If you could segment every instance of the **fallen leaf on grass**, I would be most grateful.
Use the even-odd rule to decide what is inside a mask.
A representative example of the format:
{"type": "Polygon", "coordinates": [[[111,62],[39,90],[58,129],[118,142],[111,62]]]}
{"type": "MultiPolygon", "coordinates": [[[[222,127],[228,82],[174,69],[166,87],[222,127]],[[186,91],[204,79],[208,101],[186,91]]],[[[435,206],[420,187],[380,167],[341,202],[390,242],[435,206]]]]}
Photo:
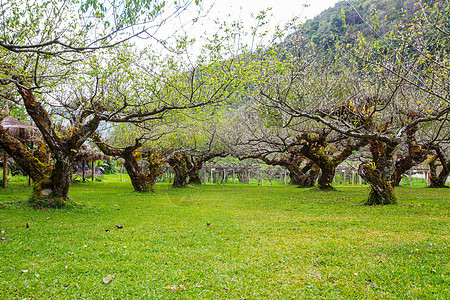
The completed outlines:
{"type": "Polygon", "coordinates": [[[112,281],[113,278],[112,275],[108,274],[110,275],[108,275],[104,278],[103,279],[103,283],[108,284],[112,281]]]}
{"type": "Polygon", "coordinates": [[[164,287],[164,289],[169,290],[186,290],[186,288],[181,284],[174,286],[168,286],[164,287]]]}

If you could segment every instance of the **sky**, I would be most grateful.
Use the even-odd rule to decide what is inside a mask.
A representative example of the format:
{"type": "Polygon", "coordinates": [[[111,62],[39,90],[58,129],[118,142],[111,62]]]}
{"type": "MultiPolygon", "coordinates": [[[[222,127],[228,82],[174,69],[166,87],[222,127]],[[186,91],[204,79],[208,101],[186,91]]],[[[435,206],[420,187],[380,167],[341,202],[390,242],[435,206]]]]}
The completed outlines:
{"type": "Polygon", "coordinates": [[[261,11],[271,7],[269,15],[270,22],[266,28],[274,28],[278,25],[283,25],[295,17],[298,17],[297,23],[303,22],[307,19],[311,19],[327,8],[334,6],[340,0],[203,0],[203,7],[204,15],[195,26],[187,29],[190,35],[204,36],[215,31],[213,20],[218,20],[230,22],[238,20],[242,21],[247,30],[256,23],[252,16],[256,16],[261,11]]]}
{"type": "Polygon", "coordinates": [[[187,11],[183,12],[180,17],[173,19],[164,26],[159,31],[162,40],[173,34],[178,36],[182,35],[199,40],[210,36],[218,31],[218,25],[214,24],[214,20],[226,21],[229,24],[235,21],[241,21],[246,32],[250,32],[250,27],[255,25],[256,21],[252,16],[256,16],[261,11],[270,7],[271,9],[268,15],[269,24],[266,25],[266,29],[274,30],[275,26],[279,25],[283,25],[295,17],[298,17],[296,24],[302,23],[307,19],[311,19],[327,8],[334,6],[340,0],[202,0],[202,5],[201,16],[196,23],[192,24],[189,20],[197,16],[198,6],[190,6],[187,11]]]}
{"type": "Polygon", "coordinates": [[[256,14],[265,8],[272,7],[272,12],[275,19],[281,22],[286,21],[294,17],[311,18],[318,14],[322,11],[334,5],[339,0],[214,0],[204,0],[205,8],[208,4],[213,3],[211,10],[210,10],[207,18],[222,17],[226,18],[229,13],[233,17],[240,17],[244,19],[248,17],[251,13],[256,14]]]}

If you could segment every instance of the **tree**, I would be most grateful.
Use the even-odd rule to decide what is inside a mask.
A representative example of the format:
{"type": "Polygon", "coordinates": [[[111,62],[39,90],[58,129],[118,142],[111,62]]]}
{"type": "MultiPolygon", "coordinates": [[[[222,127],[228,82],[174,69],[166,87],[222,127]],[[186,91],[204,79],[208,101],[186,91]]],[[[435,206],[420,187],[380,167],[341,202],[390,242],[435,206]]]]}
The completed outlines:
{"type": "Polygon", "coordinates": [[[329,189],[333,189],[332,185],[331,185],[335,175],[337,167],[355,152],[367,145],[368,141],[365,139],[354,140],[347,137],[343,138],[337,138],[337,140],[327,140],[329,132],[324,131],[315,136],[305,133],[296,137],[301,146],[300,151],[303,155],[313,162],[319,167],[321,172],[318,181],[318,188],[324,190],[329,189]]]}
{"type": "Polygon", "coordinates": [[[437,144],[432,146],[434,153],[429,159],[428,163],[430,168],[430,183],[429,187],[434,188],[443,188],[447,187],[446,182],[450,174],[450,161],[445,153],[442,149],[442,145],[437,144]],[[438,172],[438,167],[440,163],[440,172],[438,172]]]}
{"type": "Polygon", "coordinates": [[[167,161],[174,171],[175,175],[174,178],[173,187],[180,188],[186,187],[189,184],[201,184],[202,182],[200,175],[200,171],[205,163],[217,157],[225,157],[229,155],[225,145],[222,141],[222,137],[226,134],[226,128],[221,111],[218,109],[211,110],[205,107],[193,112],[184,119],[179,119],[177,129],[167,137],[164,147],[173,153],[168,157],[167,161]]]}
{"type": "Polygon", "coordinates": [[[240,115],[238,123],[241,128],[243,123],[245,130],[236,131],[239,138],[235,144],[240,148],[238,152],[242,158],[248,157],[259,158],[268,164],[274,164],[278,163],[289,169],[291,176],[291,181],[302,185],[313,186],[318,176],[318,189],[332,189],[332,183],[337,167],[355,152],[368,144],[367,139],[354,139],[323,127],[318,123],[304,118],[293,121],[292,118],[282,112],[276,111],[266,102],[263,103],[259,97],[263,97],[274,103],[281,95],[277,94],[282,88],[283,83],[271,83],[265,84],[260,85],[260,95],[255,96],[256,102],[252,108],[249,104],[240,115]],[[302,160],[307,160],[303,170],[301,166],[302,160]]]}
{"type": "Polygon", "coordinates": [[[310,187],[314,185],[319,173],[317,166],[311,161],[307,159],[302,155],[295,142],[295,131],[291,131],[281,126],[265,115],[247,103],[243,105],[231,113],[228,122],[228,131],[223,140],[229,149],[229,153],[241,160],[252,159],[257,159],[268,165],[285,167],[289,172],[290,178],[290,183],[302,187],[310,187]]]}
{"type": "MultiPolygon", "coordinates": [[[[4,149],[27,174],[33,179],[34,183],[33,189],[32,204],[40,207],[45,201],[43,201],[45,197],[49,195],[50,190],[45,191],[51,179],[52,168],[48,161],[37,152],[33,152],[30,148],[21,141],[11,136],[0,124],[0,147],[4,149]]],[[[50,203],[54,206],[58,206],[62,204],[57,200],[50,203]]]]}
{"type": "Polygon", "coordinates": [[[288,155],[282,154],[277,155],[272,152],[272,155],[260,153],[255,153],[249,154],[239,158],[242,159],[246,159],[251,158],[258,159],[262,161],[268,165],[275,166],[281,166],[285,168],[289,171],[290,180],[290,184],[295,185],[299,187],[313,187],[319,175],[320,170],[317,165],[313,162],[309,160],[304,158],[302,155],[298,155],[298,151],[294,151],[287,154],[288,155]],[[302,164],[306,159],[306,164],[302,165],[302,164]]]}
{"type": "MultiPolygon", "coordinates": [[[[325,59],[313,58],[307,47],[299,47],[294,55],[278,49],[270,53],[254,64],[258,75],[255,88],[258,92],[254,98],[273,116],[287,120],[284,124],[289,124],[293,120],[309,119],[317,122],[339,134],[359,140],[368,140],[371,162],[365,162],[359,167],[359,172],[371,186],[372,190],[367,204],[392,204],[396,202],[394,187],[400,173],[407,167],[413,165],[423,159],[423,151],[413,145],[424,144],[414,141],[413,136],[423,136],[423,129],[432,123],[439,124],[449,123],[447,116],[450,111],[448,85],[445,84],[449,74],[447,48],[448,36],[443,29],[448,19],[448,7],[439,6],[429,7],[425,5],[421,11],[416,12],[414,19],[408,19],[402,24],[380,40],[371,40],[358,35],[356,43],[348,43],[348,48],[341,52],[345,45],[336,43],[335,57],[328,55],[325,59]],[[402,143],[407,144],[408,140],[416,154],[404,156],[411,161],[402,167],[400,162],[396,165],[393,156],[402,143]]],[[[302,36],[298,33],[297,45],[305,46],[302,36]]],[[[434,131],[432,135],[436,136],[438,132],[434,131]]]]}
{"type": "MultiPolygon", "coordinates": [[[[32,63],[31,68],[39,64],[35,62],[50,57],[68,61],[75,61],[79,59],[81,54],[95,51],[99,49],[111,48],[137,37],[163,43],[164,37],[160,33],[160,29],[164,24],[169,23],[182,14],[187,8],[192,7],[194,3],[200,5],[201,0],[161,1],[153,1],[149,0],[132,2],[119,0],[111,2],[78,0],[74,1],[51,0],[44,3],[37,1],[12,0],[2,3],[1,16],[2,21],[1,25],[0,47],[9,52],[28,55],[32,63]]],[[[193,19],[197,18],[194,14],[193,19]]]]}
{"type": "MultiPolygon", "coordinates": [[[[135,87],[129,81],[139,73],[126,60],[130,49],[124,42],[135,36],[156,38],[150,31],[153,26],[160,27],[166,20],[159,19],[165,11],[165,2],[146,1],[133,3],[123,2],[112,3],[111,7],[96,1],[80,2],[52,1],[44,3],[36,2],[23,2],[19,0],[3,4],[0,43],[1,58],[0,63],[0,80],[2,97],[9,101],[21,102],[41,133],[51,152],[55,162],[48,180],[36,186],[31,201],[38,200],[45,203],[43,196],[48,199],[48,206],[64,206],[68,196],[72,164],[81,145],[95,132],[101,121],[129,122],[138,122],[159,117],[169,110],[202,105],[198,103],[163,102],[148,104],[148,100],[138,101],[128,100],[125,94],[120,94],[120,87],[109,87],[114,71],[121,70],[120,65],[129,76],[125,81],[129,88],[135,87]],[[73,122],[67,133],[62,137],[55,129],[55,120],[49,115],[48,110],[55,105],[63,123],[67,119],[73,122]],[[74,86],[75,93],[68,93],[67,88],[74,86]],[[22,101],[15,100],[14,94],[20,94],[22,101]],[[107,101],[107,96],[111,96],[118,101],[107,101]],[[129,107],[140,107],[137,112],[129,107]]],[[[172,16],[183,10],[192,1],[182,1],[173,7],[172,16]]],[[[157,88],[153,79],[153,88],[157,88]]]]}
{"type": "Polygon", "coordinates": [[[164,159],[159,155],[151,151],[137,150],[143,146],[138,138],[135,143],[122,148],[118,148],[112,147],[103,142],[97,134],[93,136],[94,141],[104,154],[111,156],[120,157],[124,160],[124,166],[129,176],[135,191],[142,193],[147,193],[154,190],[154,186],[157,178],[161,173],[161,168],[164,163],[164,159]],[[139,161],[143,162],[140,165],[139,161]]]}

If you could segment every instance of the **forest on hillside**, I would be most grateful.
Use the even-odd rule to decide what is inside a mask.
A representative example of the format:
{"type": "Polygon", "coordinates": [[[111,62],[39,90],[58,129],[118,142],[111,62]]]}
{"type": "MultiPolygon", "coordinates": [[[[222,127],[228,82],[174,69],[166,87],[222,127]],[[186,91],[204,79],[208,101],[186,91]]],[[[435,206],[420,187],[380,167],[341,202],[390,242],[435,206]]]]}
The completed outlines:
{"type": "Polygon", "coordinates": [[[327,9],[314,18],[305,22],[301,27],[300,31],[309,41],[324,49],[332,48],[336,41],[352,42],[360,35],[371,38],[380,39],[406,20],[413,18],[416,13],[422,9],[422,5],[427,5],[432,6],[436,4],[444,5],[446,1],[442,0],[383,0],[379,1],[371,0],[354,0],[350,1],[340,1],[333,7],[327,9]]]}

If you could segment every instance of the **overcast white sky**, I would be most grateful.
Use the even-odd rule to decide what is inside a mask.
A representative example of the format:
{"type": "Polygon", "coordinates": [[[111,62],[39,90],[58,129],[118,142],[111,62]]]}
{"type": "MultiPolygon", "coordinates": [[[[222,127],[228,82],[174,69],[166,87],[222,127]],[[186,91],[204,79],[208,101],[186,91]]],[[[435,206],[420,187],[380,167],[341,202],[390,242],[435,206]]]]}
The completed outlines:
{"type": "Polygon", "coordinates": [[[268,16],[270,21],[266,28],[273,29],[278,25],[283,25],[293,18],[298,17],[297,23],[303,22],[307,19],[311,19],[322,11],[332,6],[341,0],[203,0],[202,5],[203,9],[202,12],[203,16],[193,25],[188,21],[196,16],[197,6],[190,7],[187,12],[182,13],[180,17],[175,19],[163,26],[159,31],[163,40],[170,35],[185,35],[190,38],[195,38],[199,43],[202,38],[208,37],[217,32],[218,26],[214,24],[214,20],[226,21],[229,24],[235,21],[241,21],[244,25],[244,31],[249,32],[251,26],[255,26],[256,22],[252,17],[258,15],[259,12],[270,7],[272,8],[268,16]],[[180,26],[184,27],[180,32],[180,26]]]}
{"type": "Polygon", "coordinates": [[[273,7],[272,12],[275,18],[280,21],[286,21],[294,17],[299,16],[303,18],[311,18],[313,17],[322,11],[334,5],[339,0],[214,0],[204,0],[205,7],[214,3],[208,15],[208,18],[225,17],[229,14],[236,18],[240,17],[244,19],[248,17],[251,13],[256,14],[260,11],[268,7],[273,7]]]}
{"type": "Polygon", "coordinates": [[[303,22],[307,19],[311,19],[322,11],[332,6],[340,0],[203,0],[203,8],[206,15],[200,19],[194,28],[188,26],[188,36],[197,35],[203,35],[205,31],[213,32],[215,28],[214,24],[212,20],[218,19],[229,22],[241,20],[248,31],[249,26],[255,25],[255,21],[251,16],[256,16],[261,11],[270,7],[272,8],[269,15],[271,14],[269,28],[273,28],[277,25],[282,25],[295,17],[299,18],[299,22],[303,22]]]}

